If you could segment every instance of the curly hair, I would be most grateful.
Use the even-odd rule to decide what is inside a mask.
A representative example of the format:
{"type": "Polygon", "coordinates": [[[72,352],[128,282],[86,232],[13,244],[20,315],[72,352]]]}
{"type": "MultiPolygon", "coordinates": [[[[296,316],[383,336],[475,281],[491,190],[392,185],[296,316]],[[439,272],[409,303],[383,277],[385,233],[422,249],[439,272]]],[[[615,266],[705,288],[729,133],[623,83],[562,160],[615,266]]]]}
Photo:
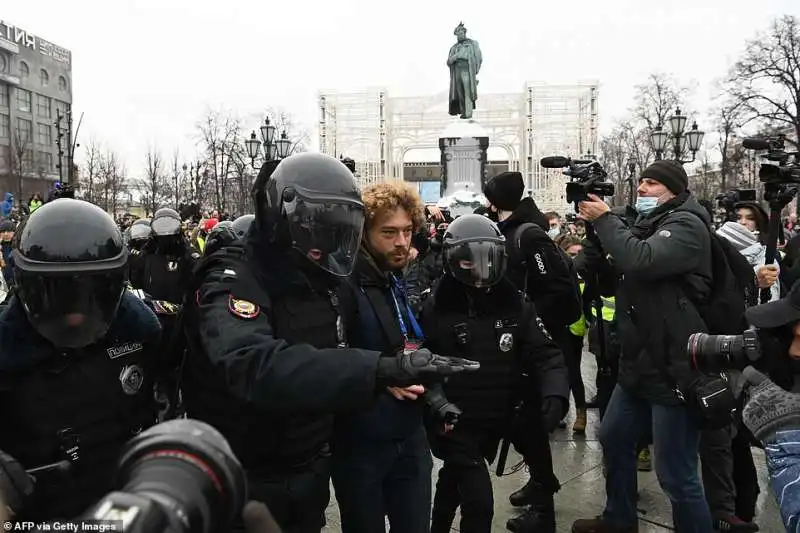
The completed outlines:
{"type": "Polygon", "coordinates": [[[582,245],[582,240],[578,236],[570,234],[565,234],[558,237],[555,241],[562,251],[567,251],[571,247],[575,245],[582,245]]]}
{"type": "Polygon", "coordinates": [[[400,208],[404,210],[412,220],[414,231],[418,231],[425,223],[424,205],[418,192],[413,186],[403,180],[392,180],[374,184],[364,189],[362,195],[362,199],[366,209],[366,226],[369,227],[373,221],[387,213],[400,208]]]}

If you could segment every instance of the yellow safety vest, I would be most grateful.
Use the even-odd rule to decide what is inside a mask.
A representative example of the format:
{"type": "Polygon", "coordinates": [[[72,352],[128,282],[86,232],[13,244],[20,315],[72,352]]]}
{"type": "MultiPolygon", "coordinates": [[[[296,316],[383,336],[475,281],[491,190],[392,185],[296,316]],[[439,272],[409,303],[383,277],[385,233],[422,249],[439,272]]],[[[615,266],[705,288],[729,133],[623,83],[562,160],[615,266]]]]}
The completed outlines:
{"type": "Polygon", "coordinates": [[[197,237],[197,242],[199,250],[202,254],[204,252],[205,244],[205,239],[204,239],[200,236],[197,237]]]}
{"type": "MultiPolygon", "coordinates": [[[[602,314],[602,319],[607,322],[613,321],[615,316],[615,297],[601,297],[602,304],[603,304],[601,312],[602,314]]],[[[596,317],[596,311],[593,306],[591,310],[593,316],[596,317]]]]}
{"type": "MultiPolygon", "coordinates": [[[[587,323],[585,317],[582,313],[579,319],[568,327],[571,334],[577,337],[582,337],[586,335],[587,329],[587,323]]],[[[579,287],[581,295],[583,294],[585,283],[582,279],[579,282],[579,287]]]]}

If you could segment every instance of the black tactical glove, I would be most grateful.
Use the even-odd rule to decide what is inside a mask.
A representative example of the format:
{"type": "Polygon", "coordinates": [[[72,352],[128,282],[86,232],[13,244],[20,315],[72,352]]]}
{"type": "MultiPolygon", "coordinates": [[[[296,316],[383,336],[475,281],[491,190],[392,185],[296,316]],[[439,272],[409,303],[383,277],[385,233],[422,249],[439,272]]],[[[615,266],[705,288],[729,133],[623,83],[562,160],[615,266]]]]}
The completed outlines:
{"type": "Polygon", "coordinates": [[[800,429],[800,394],[789,392],[783,389],[771,381],[768,377],[751,367],[746,367],[742,373],[744,378],[749,386],[748,397],[742,412],[742,418],[744,423],[758,440],[762,442],[770,440],[779,431],[783,429],[800,429]]]}
{"type": "Polygon", "coordinates": [[[556,429],[568,410],[568,405],[563,398],[555,396],[549,396],[542,399],[542,422],[547,432],[550,433],[556,429]]]}
{"type": "Polygon", "coordinates": [[[26,501],[32,495],[34,488],[34,484],[32,478],[18,461],[4,452],[0,451],[0,504],[4,505],[11,515],[10,518],[19,513],[26,501]]]}
{"type": "Polygon", "coordinates": [[[399,352],[393,356],[381,356],[378,362],[377,373],[377,379],[387,386],[395,386],[404,387],[412,385],[441,380],[445,377],[464,372],[470,372],[478,370],[481,366],[478,362],[456,357],[449,357],[433,354],[427,349],[423,348],[412,352],[399,352]]]}
{"type": "Polygon", "coordinates": [[[454,429],[462,412],[455,404],[450,403],[439,386],[434,386],[425,391],[422,397],[429,408],[429,412],[441,426],[448,431],[454,429]]]}

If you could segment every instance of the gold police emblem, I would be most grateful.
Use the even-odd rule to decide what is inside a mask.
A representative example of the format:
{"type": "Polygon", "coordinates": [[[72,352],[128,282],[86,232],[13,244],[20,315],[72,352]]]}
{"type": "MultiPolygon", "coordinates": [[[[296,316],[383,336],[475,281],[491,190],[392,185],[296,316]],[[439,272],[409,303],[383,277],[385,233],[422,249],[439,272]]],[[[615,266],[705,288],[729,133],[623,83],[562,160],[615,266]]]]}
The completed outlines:
{"type": "Polygon", "coordinates": [[[235,316],[245,319],[251,319],[257,317],[260,311],[259,306],[249,301],[235,298],[232,296],[229,297],[229,311],[235,316]]]}
{"type": "Polygon", "coordinates": [[[499,340],[499,347],[502,352],[508,352],[513,348],[514,344],[513,333],[503,333],[499,340]]]}

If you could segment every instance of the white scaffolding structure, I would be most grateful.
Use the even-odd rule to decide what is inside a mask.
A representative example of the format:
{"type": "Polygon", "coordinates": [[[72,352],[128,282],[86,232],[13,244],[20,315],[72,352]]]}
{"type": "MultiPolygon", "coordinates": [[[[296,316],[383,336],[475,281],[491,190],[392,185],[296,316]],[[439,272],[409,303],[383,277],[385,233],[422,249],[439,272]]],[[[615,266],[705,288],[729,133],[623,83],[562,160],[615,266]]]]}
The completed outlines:
{"type": "MultiPolygon", "coordinates": [[[[474,118],[489,134],[490,147],[503,149],[510,170],[520,170],[537,202],[544,210],[554,210],[564,213],[568,207],[564,199],[564,180],[559,171],[543,169],[538,165],[541,157],[558,154],[576,157],[596,153],[598,118],[598,82],[584,82],[573,85],[549,85],[542,83],[526,83],[520,93],[480,94],[474,118]]],[[[447,115],[447,92],[425,97],[389,97],[387,89],[379,88],[356,93],[320,92],[319,146],[322,152],[337,156],[343,154],[355,160],[361,184],[365,185],[382,179],[402,177],[406,154],[413,149],[438,150],[439,135],[457,118],[447,115]]]]}

